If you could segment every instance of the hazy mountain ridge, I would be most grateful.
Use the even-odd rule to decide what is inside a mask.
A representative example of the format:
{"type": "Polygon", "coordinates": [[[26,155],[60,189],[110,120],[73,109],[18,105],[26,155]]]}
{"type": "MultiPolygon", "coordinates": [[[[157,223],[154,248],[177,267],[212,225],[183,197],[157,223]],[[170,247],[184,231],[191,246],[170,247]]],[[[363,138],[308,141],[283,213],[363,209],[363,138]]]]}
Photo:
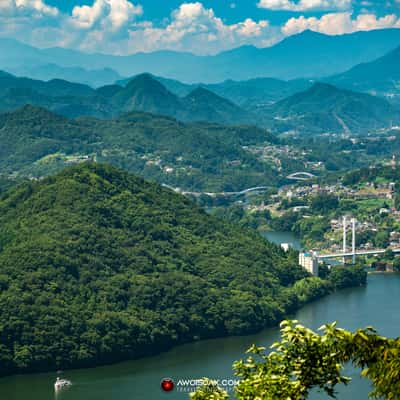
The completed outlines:
{"type": "MultiPolygon", "coordinates": [[[[299,91],[304,90],[312,86],[312,81],[305,79],[299,79],[290,81],[286,81],[272,78],[257,78],[245,81],[238,81],[228,80],[223,82],[212,84],[198,83],[190,84],[186,84],[180,81],[152,75],[154,79],[158,80],[161,83],[171,92],[180,97],[186,96],[191,92],[199,87],[204,88],[214,93],[231,101],[247,110],[254,110],[254,108],[267,105],[273,103],[291,95],[299,91]]],[[[116,82],[120,85],[126,86],[134,77],[116,82]]]]}
{"type": "MultiPolygon", "coordinates": [[[[302,79],[287,81],[270,78],[261,78],[244,81],[227,81],[217,84],[186,84],[182,82],[145,73],[128,80],[117,81],[124,86],[114,84],[101,87],[95,90],[88,86],[57,79],[46,82],[24,78],[18,78],[3,72],[0,76],[0,110],[6,111],[16,109],[26,104],[32,104],[46,108],[69,117],[90,116],[102,118],[112,118],[130,111],[140,111],[172,117],[184,122],[204,121],[229,125],[254,124],[272,129],[278,133],[286,132],[311,133],[367,133],[375,129],[384,129],[399,123],[398,110],[382,100],[325,84],[314,85],[312,80],[302,79]]],[[[361,64],[343,74],[325,79],[334,81],[341,87],[348,86],[395,99],[397,95],[399,72],[396,67],[400,54],[400,46],[396,49],[373,63],[361,64]]],[[[329,40],[323,35],[317,35],[307,32],[302,36],[320,40],[329,40]]]]}
{"type": "Polygon", "coordinates": [[[394,50],[380,58],[369,63],[360,64],[341,74],[328,78],[326,80],[340,87],[366,92],[383,97],[400,103],[400,46],[394,50]]]}
{"type": "Polygon", "coordinates": [[[151,53],[140,53],[129,56],[111,56],[100,54],[87,54],[67,49],[53,48],[40,50],[9,39],[0,39],[0,68],[10,71],[24,64],[37,66],[56,63],[59,67],[92,69],[94,64],[98,69],[110,68],[123,76],[132,76],[146,72],[186,82],[199,82],[212,83],[224,81],[228,79],[245,80],[261,77],[270,77],[284,79],[327,76],[342,72],[360,63],[372,61],[397,47],[400,43],[400,29],[386,29],[384,30],[366,31],[334,36],[330,36],[308,31],[292,36],[269,48],[256,48],[248,45],[212,56],[197,56],[192,54],[169,51],[159,51],[151,53]]]}
{"type": "Polygon", "coordinates": [[[400,110],[389,104],[386,100],[366,94],[340,89],[332,85],[324,83],[317,83],[309,89],[296,94],[273,105],[269,110],[275,118],[274,127],[279,131],[291,131],[303,134],[322,133],[367,133],[374,130],[388,128],[395,124],[400,122],[400,110]]]}
{"type": "Polygon", "coordinates": [[[140,111],[173,117],[183,121],[205,121],[226,124],[250,124],[256,121],[253,115],[229,101],[209,91],[204,90],[199,92],[195,88],[192,93],[185,97],[179,97],[171,92],[149,74],[142,74],[135,77],[124,87],[113,85],[104,86],[94,90],[90,86],[59,80],[51,80],[47,82],[17,77],[4,73],[0,78],[0,111],[8,111],[16,109],[26,104],[30,104],[46,108],[69,117],[90,116],[105,118],[111,118],[132,111],[140,111]]]}
{"type": "Polygon", "coordinates": [[[61,114],[72,117],[87,115],[99,117],[106,117],[112,114],[112,111],[107,103],[106,99],[95,91],[90,86],[57,79],[47,81],[43,81],[26,78],[21,78],[5,73],[0,74],[0,112],[11,111],[28,104],[44,107],[61,114]]]}
{"type": "MultiPolygon", "coordinates": [[[[266,127],[278,133],[286,132],[309,133],[368,133],[375,129],[383,129],[399,123],[399,109],[382,98],[339,88],[327,83],[315,83],[305,80],[287,82],[268,79],[240,82],[226,82],[219,85],[196,85],[185,87],[189,92],[185,97],[179,97],[164,86],[161,79],[148,74],[141,74],[130,80],[126,86],[108,85],[95,90],[88,86],[60,80],[54,80],[46,82],[20,78],[4,73],[0,77],[0,110],[6,111],[16,109],[26,104],[31,104],[47,108],[68,117],[91,116],[101,118],[114,118],[127,112],[138,111],[172,117],[184,122],[203,121],[228,125],[256,125],[266,127]],[[292,95],[278,101],[261,101],[269,87],[272,91],[270,98],[281,93],[296,91],[292,95]],[[247,101],[246,109],[225,98],[221,97],[209,88],[226,93],[240,101],[240,93],[244,93],[241,101],[247,101]]],[[[180,82],[167,80],[168,85],[178,87],[180,82]]],[[[183,93],[183,83],[179,91],[183,93]]]]}
{"type": "MultiPolygon", "coordinates": [[[[127,84],[119,90],[115,87],[107,90],[115,91],[110,100],[114,109],[120,113],[135,110],[170,116],[185,122],[194,121],[204,121],[229,125],[254,123],[255,117],[245,110],[228,100],[204,88],[194,88],[184,97],[179,97],[170,91],[157,79],[150,74],[141,74],[130,80],[127,84]]],[[[104,90],[101,87],[98,91],[104,90]]]]}
{"type": "Polygon", "coordinates": [[[117,72],[110,68],[94,69],[85,69],[81,67],[61,67],[54,63],[46,64],[30,67],[26,66],[22,66],[18,68],[13,68],[12,71],[15,75],[22,76],[26,76],[33,79],[43,80],[60,79],[88,85],[92,87],[99,87],[123,79],[117,72]]]}

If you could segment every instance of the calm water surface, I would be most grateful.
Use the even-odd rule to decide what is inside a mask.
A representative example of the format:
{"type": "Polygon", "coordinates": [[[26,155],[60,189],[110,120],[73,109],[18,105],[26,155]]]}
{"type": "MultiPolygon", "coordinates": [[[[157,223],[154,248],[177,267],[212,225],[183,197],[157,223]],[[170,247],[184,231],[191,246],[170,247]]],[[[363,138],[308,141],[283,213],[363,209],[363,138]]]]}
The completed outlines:
{"type": "Polygon", "coordinates": [[[271,242],[279,245],[283,243],[287,243],[291,245],[294,249],[299,250],[302,248],[300,241],[298,238],[296,238],[294,234],[290,232],[278,231],[267,231],[261,234],[265,237],[271,242]]]}
{"type": "MultiPolygon", "coordinates": [[[[169,394],[162,393],[159,386],[161,379],[168,376],[175,380],[206,377],[217,379],[232,378],[231,362],[243,357],[244,351],[253,343],[268,346],[279,338],[278,328],[265,330],[259,334],[243,337],[233,337],[199,342],[181,346],[159,356],[127,362],[116,365],[92,369],[67,371],[65,377],[73,381],[73,386],[56,396],[52,387],[57,374],[53,373],[9,377],[0,379],[0,400],[141,400],[188,399],[187,394],[174,392],[169,394]]],[[[340,327],[353,330],[357,328],[372,325],[384,335],[392,337],[400,336],[400,314],[398,310],[398,300],[400,296],[400,274],[384,275],[369,275],[368,287],[345,290],[327,297],[303,308],[294,317],[315,330],[322,324],[337,320],[340,327]]],[[[367,399],[369,388],[368,381],[357,377],[360,372],[350,369],[346,372],[355,379],[349,386],[340,391],[338,399],[349,400],[367,399]]],[[[326,398],[317,394],[314,399],[326,398]]]]}

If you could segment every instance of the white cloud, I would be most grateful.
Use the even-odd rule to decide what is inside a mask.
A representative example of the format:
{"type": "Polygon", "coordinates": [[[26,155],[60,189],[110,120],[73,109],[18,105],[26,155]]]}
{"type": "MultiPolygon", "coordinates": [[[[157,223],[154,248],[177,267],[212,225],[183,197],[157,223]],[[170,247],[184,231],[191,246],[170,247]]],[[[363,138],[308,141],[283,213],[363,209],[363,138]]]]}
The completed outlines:
{"type": "Polygon", "coordinates": [[[91,6],[75,6],[70,15],[62,13],[56,8],[48,6],[44,0],[0,0],[0,36],[14,37],[27,43],[40,47],[58,46],[76,48],[91,51],[99,51],[106,50],[111,43],[117,47],[118,42],[129,37],[129,31],[135,24],[136,18],[143,13],[142,6],[136,5],[128,0],[94,0],[91,6]]]}
{"type": "Polygon", "coordinates": [[[90,6],[86,5],[74,7],[70,15],[64,14],[46,5],[44,0],[0,0],[0,36],[10,36],[39,47],[59,46],[75,48],[87,51],[97,51],[116,54],[127,54],[139,51],[151,51],[163,49],[169,49],[194,52],[200,54],[208,54],[246,44],[264,46],[274,43],[281,34],[278,27],[271,28],[267,20],[256,21],[250,18],[233,24],[227,24],[210,8],[206,8],[201,2],[191,2],[183,3],[160,25],[155,26],[152,22],[140,18],[143,13],[143,7],[128,0],[95,0],[90,6]],[[35,18],[30,18],[35,14],[35,18]]]}
{"type": "Polygon", "coordinates": [[[59,12],[57,8],[46,5],[42,0],[0,0],[0,11],[2,15],[15,16],[32,15],[36,16],[41,15],[54,16],[58,16],[59,12]]]}
{"type": "Polygon", "coordinates": [[[347,10],[351,8],[352,4],[352,0],[301,0],[297,1],[289,0],[260,0],[257,5],[259,8],[263,8],[271,10],[280,10],[297,12],[321,10],[321,11],[332,10],[347,10]]]}
{"type": "MultiPolygon", "coordinates": [[[[51,36],[51,32],[55,26],[60,22],[61,14],[57,8],[49,6],[42,0],[0,0],[0,36],[12,37],[23,41],[29,43],[40,45],[46,42],[51,36]],[[39,40],[35,40],[41,31],[45,31],[39,40]]],[[[54,44],[54,36],[50,44],[54,44]]]]}
{"type": "Polygon", "coordinates": [[[135,25],[137,18],[143,14],[143,9],[141,5],[136,5],[128,0],[95,0],[92,6],[83,5],[74,7],[71,16],[65,16],[63,22],[64,30],[70,33],[64,36],[64,42],[69,46],[74,46],[86,51],[105,51],[121,52],[122,48],[118,51],[118,47],[123,46],[123,41],[129,38],[129,32],[135,25]]]}
{"type": "MultiPolygon", "coordinates": [[[[248,44],[263,47],[271,45],[285,37],[309,29],[328,34],[338,34],[352,32],[358,30],[367,30],[400,26],[399,18],[395,15],[379,17],[367,12],[354,16],[350,11],[330,13],[317,17],[307,17],[303,15],[296,18],[292,18],[282,25],[273,26],[266,20],[257,20],[247,18],[235,23],[228,23],[214,13],[214,9],[205,7],[200,1],[182,3],[170,16],[157,25],[145,18],[146,14],[141,5],[135,2],[141,0],[93,0],[93,4],[74,7],[70,15],[46,4],[46,0],[0,0],[0,36],[15,38],[38,47],[61,46],[87,51],[115,54],[130,54],[140,51],[152,51],[164,49],[193,52],[199,54],[211,54],[248,44]]],[[[344,0],[301,0],[297,2],[286,0],[260,0],[272,4],[295,4],[299,7],[315,7],[329,4],[343,7],[350,1],[344,0]]]]}
{"type": "Polygon", "coordinates": [[[231,48],[237,46],[247,44],[257,44],[261,46],[269,44],[271,39],[271,28],[267,20],[254,21],[253,19],[248,18],[241,22],[233,24],[225,24],[223,20],[215,15],[213,9],[206,9],[200,1],[193,3],[184,3],[176,10],[171,14],[171,18],[167,25],[163,27],[156,27],[151,24],[147,25],[144,29],[138,29],[130,31],[130,38],[128,46],[132,51],[139,49],[143,51],[148,51],[156,49],[170,49],[195,52],[199,54],[212,53],[231,48]]]}
{"type": "Polygon", "coordinates": [[[135,18],[143,13],[143,8],[139,5],[137,6],[127,0],[96,0],[92,6],[75,6],[72,11],[72,20],[78,28],[90,29],[96,26],[102,29],[109,29],[115,32],[125,26],[135,18]]]}
{"type": "Polygon", "coordinates": [[[365,31],[377,29],[392,28],[400,28],[400,19],[394,14],[384,16],[379,18],[373,14],[359,14],[356,18],[352,18],[352,12],[344,12],[342,13],[336,13],[326,14],[319,18],[314,17],[306,18],[304,16],[289,19],[282,28],[282,31],[286,36],[296,34],[308,29],[322,33],[333,35],[339,34],[350,33],[361,30],[365,31]]]}

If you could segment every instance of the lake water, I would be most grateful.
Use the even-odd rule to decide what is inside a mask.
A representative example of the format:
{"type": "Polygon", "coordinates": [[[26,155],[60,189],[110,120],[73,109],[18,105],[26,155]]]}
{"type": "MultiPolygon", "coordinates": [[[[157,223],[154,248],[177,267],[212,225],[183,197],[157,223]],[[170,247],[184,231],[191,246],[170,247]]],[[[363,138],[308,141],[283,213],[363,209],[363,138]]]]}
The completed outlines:
{"type": "Polygon", "coordinates": [[[287,243],[293,248],[297,250],[301,250],[302,247],[299,239],[295,237],[294,233],[289,232],[271,231],[266,231],[261,234],[271,242],[279,245],[283,243],[287,243]]]}
{"type": "MultiPolygon", "coordinates": [[[[206,376],[215,379],[233,379],[231,364],[236,360],[243,358],[245,350],[255,343],[259,345],[268,346],[279,338],[279,332],[277,328],[265,330],[255,335],[242,337],[231,337],[198,342],[177,347],[170,351],[154,357],[131,361],[115,365],[91,369],[67,371],[64,376],[73,382],[73,386],[56,396],[53,389],[56,373],[51,373],[9,377],[0,379],[0,400],[139,400],[188,399],[187,393],[183,392],[163,393],[160,388],[161,378],[170,377],[176,382],[181,379],[199,379],[206,376]]],[[[391,337],[400,336],[400,314],[398,310],[398,300],[400,296],[400,275],[393,274],[387,275],[369,275],[367,287],[344,290],[326,297],[301,309],[294,317],[306,325],[314,329],[327,322],[338,321],[339,326],[351,330],[372,325],[382,334],[391,337]]],[[[340,390],[339,400],[357,400],[366,399],[370,388],[367,380],[359,378],[359,372],[349,368],[347,372],[354,380],[349,386],[340,390]]],[[[326,396],[316,395],[312,399],[326,398],[326,396]]]]}

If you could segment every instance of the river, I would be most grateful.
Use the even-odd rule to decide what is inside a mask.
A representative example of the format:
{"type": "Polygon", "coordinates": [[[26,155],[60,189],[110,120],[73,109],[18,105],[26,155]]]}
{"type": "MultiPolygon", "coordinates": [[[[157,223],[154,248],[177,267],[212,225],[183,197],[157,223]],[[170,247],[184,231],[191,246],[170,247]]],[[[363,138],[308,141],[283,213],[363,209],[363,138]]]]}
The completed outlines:
{"type": "MultiPolygon", "coordinates": [[[[170,351],[157,356],[93,369],[66,371],[65,376],[73,382],[72,387],[55,396],[53,386],[57,374],[52,373],[7,377],[0,380],[0,399],[5,400],[138,400],[188,399],[187,394],[182,392],[163,393],[160,388],[160,380],[165,377],[172,377],[176,383],[179,379],[194,379],[206,376],[215,379],[232,379],[232,362],[243,357],[246,349],[253,343],[267,347],[279,338],[278,328],[271,328],[254,335],[241,337],[231,337],[198,342],[177,347],[170,351]]],[[[398,300],[400,296],[400,275],[396,274],[369,275],[367,287],[344,290],[326,297],[304,307],[293,316],[304,324],[315,329],[326,322],[338,321],[339,326],[351,330],[372,324],[381,334],[392,337],[400,336],[400,314],[398,310],[398,300]]],[[[368,381],[359,379],[359,372],[349,368],[347,372],[354,380],[349,386],[340,390],[339,400],[366,400],[369,389],[368,381]]],[[[312,399],[327,398],[316,394],[312,399]]]]}
{"type": "Polygon", "coordinates": [[[293,233],[289,232],[279,231],[266,231],[261,234],[271,242],[279,245],[283,243],[287,243],[288,244],[293,248],[299,251],[302,247],[299,239],[294,236],[293,233]]]}

